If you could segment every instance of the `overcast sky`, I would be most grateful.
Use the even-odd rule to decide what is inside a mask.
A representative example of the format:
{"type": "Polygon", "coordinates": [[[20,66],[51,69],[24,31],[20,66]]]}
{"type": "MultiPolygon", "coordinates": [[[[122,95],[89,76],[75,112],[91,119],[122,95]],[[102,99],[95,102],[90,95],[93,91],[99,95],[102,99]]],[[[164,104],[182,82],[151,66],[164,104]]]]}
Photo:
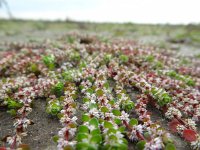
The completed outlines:
{"type": "MultiPolygon", "coordinates": [[[[76,20],[84,21],[107,22],[123,22],[146,23],[169,23],[173,24],[182,23],[186,24],[189,23],[200,23],[200,0],[7,0],[8,3],[13,14],[16,18],[31,19],[37,19],[54,20],[59,19],[63,20],[69,18],[76,20]]],[[[0,9],[0,17],[6,17],[5,8],[0,9]]]]}

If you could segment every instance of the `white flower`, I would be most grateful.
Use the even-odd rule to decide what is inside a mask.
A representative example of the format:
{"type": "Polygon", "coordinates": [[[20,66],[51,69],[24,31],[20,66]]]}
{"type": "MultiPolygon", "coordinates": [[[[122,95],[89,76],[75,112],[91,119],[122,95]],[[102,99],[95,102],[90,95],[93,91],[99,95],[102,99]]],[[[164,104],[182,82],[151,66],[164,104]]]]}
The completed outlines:
{"type": "Polygon", "coordinates": [[[75,135],[77,129],[75,128],[71,128],[70,127],[69,132],[72,137],[75,135]]]}
{"type": "Polygon", "coordinates": [[[97,128],[93,125],[89,125],[90,132],[91,131],[95,129],[97,128]]]}
{"type": "Polygon", "coordinates": [[[16,138],[16,144],[18,145],[22,143],[21,141],[21,137],[17,135],[16,138]]]}
{"type": "Polygon", "coordinates": [[[18,125],[22,124],[22,119],[17,119],[14,124],[15,125],[13,125],[16,129],[18,125]]]}
{"type": "Polygon", "coordinates": [[[169,119],[175,118],[174,117],[175,115],[179,118],[183,117],[182,116],[181,112],[177,109],[173,107],[169,107],[166,113],[165,112],[165,116],[169,119]]]}
{"type": "Polygon", "coordinates": [[[176,129],[178,130],[178,133],[182,134],[183,131],[186,127],[183,125],[177,125],[176,129]]]}
{"type": "Polygon", "coordinates": [[[129,138],[131,141],[137,141],[138,139],[137,135],[136,134],[136,130],[132,130],[130,135],[129,138]]]}
{"type": "Polygon", "coordinates": [[[113,113],[105,113],[105,117],[112,118],[116,117],[114,116],[113,113]]]}
{"type": "Polygon", "coordinates": [[[90,102],[91,103],[95,104],[96,103],[94,99],[91,99],[90,102]]]}
{"type": "Polygon", "coordinates": [[[87,92],[86,95],[89,99],[91,94],[87,92]]]}
{"type": "Polygon", "coordinates": [[[21,144],[21,137],[18,135],[16,135],[12,137],[7,137],[6,142],[8,142],[9,146],[10,144],[11,146],[16,139],[16,143],[17,145],[21,144]]]}
{"type": "Polygon", "coordinates": [[[90,110],[89,113],[89,114],[94,116],[98,118],[99,118],[99,111],[95,108],[94,108],[90,110]]]}
{"type": "Polygon", "coordinates": [[[23,128],[27,128],[27,126],[31,124],[31,120],[27,119],[28,118],[24,118],[22,121],[23,125],[23,128]]]}
{"type": "Polygon", "coordinates": [[[26,114],[30,114],[28,113],[32,112],[32,108],[28,106],[29,107],[25,107],[26,114]]]}
{"type": "Polygon", "coordinates": [[[84,103],[81,107],[82,109],[86,111],[89,107],[89,102],[84,103]]]}
{"type": "Polygon", "coordinates": [[[186,121],[191,128],[195,130],[196,130],[196,125],[195,121],[194,121],[191,119],[186,119],[186,121]]]}
{"type": "Polygon", "coordinates": [[[7,137],[6,141],[6,143],[7,141],[10,146],[14,141],[15,137],[7,137]]]}
{"type": "Polygon", "coordinates": [[[58,133],[59,137],[64,137],[64,133],[66,132],[67,128],[65,127],[61,129],[58,133]]]}
{"type": "Polygon", "coordinates": [[[58,145],[57,146],[58,150],[63,150],[64,145],[65,141],[64,139],[60,138],[58,141],[58,145]]]}
{"type": "Polygon", "coordinates": [[[199,150],[200,148],[200,136],[198,136],[197,140],[192,142],[191,143],[192,148],[196,150],[199,150]]]}
{"type": "Polygon", "coordinates": [[[78,118],[75,116],[74,117],[73,116],[71,120],[75,123],[78,118]]]}
{"type": "Polygon", "coordinates": [[[163,148],[163,146],[161,145],[163,145],[162,141],[160,137],[157,137],[155,138],[149,142],[146,143],[145,146],[144,150],[158,150],[163,148]]]}
{"type": "Polygon", "coordinates": [[[67,111],[65,110],[61,110],[61,114],[62,112],[63,114],[67,111]]]}
{"type": "Polygon", "coordinates": [[[121,132],[117,131],[116,133],[116,137],[119,139],[123,138],[124,136],[121,132]]]}
{"type": "Polygon", "coordinates": [[[135,126],[135,128],[138,132],[143,133],[143,127],[140,123],[139,125],[135,126]]]}
{"type": "Polygon", "coordinates": [[[129,116],[129,114],[124,111],[123,112],[122,110],[121,115],[119,118],[122,120],[124,120],[128,122],[130,121],[129,116]]]}

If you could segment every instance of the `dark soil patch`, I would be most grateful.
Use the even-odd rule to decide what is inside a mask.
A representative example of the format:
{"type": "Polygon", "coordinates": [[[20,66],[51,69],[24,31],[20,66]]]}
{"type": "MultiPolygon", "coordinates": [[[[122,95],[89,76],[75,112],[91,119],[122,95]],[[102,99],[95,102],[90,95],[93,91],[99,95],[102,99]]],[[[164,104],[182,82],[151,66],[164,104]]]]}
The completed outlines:
{"type": "MultiPolygon", "coordinates": [[[[28,130],[28,136],[27,136],[22,139],[23,143],[30,145],[30,148],[34,150],[55,150],[56,148],[56,143],[53,142],[52,138],[55,134],[56,136],[60,127],[61,129],[61,126],[58,119],[56,117],[52,117],[50,116],[45,112],[46,104],[45,100],[35,100],[34,103],[33,110],[29,116],[30,119],[33,120],[34,124],[28,127],[27,132],[28,130]]],[[[0,114],[0,121],[1,119],[0,127],[1,133],[0,131],[0,136],[1,138],[8,134],[12,134],[14,128],[13,125],[13,120],[11,116],[4,111],[1,111],[0,114]]]]}

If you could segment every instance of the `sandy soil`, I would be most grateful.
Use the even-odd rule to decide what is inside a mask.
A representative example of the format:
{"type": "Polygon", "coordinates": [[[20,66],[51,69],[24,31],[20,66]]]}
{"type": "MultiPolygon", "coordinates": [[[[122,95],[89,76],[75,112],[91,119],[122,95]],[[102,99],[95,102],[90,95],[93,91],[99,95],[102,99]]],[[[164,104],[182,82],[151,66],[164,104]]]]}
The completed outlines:
{"type": "MultiPolygon", "coordinates": [[[[28,127],[28,136],[23,139],[23,142],[30,145],[31,149],[36,150],[55,150],[56,148],[56,143],[53,142],[52,137],[57,134],[59,129],[61,126],[58,119],[54,117],[49,116],[45,111],[46,101],[44,100],[35,100],[34,103],[33,110],[29,116],[30,119],[33,120],[34,124],[28,127]]],[[[1,119],[0,126],[0,135],[1,139],[4,135],[11,134],[14,128],[13,125],[13,121],[12,117],[8,114],[7,114],[5,110],[1,110],[0,113],[0,121],[1,119]]]]}

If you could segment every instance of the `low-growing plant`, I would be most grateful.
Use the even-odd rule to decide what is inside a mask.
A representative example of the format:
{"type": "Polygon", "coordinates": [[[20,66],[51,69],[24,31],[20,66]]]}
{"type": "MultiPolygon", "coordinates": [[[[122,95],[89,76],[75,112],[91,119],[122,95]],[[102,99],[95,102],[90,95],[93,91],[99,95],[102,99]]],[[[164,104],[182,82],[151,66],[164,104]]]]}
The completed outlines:
{"type": "Polygon", "coordinates": [[[62,108],[59,100],[57,99],[53,99],[55,100],[50,100],[47,105],[46,110],[47,113],[53,115],[54,116],[58,114],[61,110],[62,108]]]}
{"type": "Polygon", "coordinates": [[[53,55],[46,55],[48,56],[43,56],[42,59],[45,65],[51,70],[53,70],[55,67],[55,56],[53,55]]]}
{"type": "Polygon", "coordinates": [[[53,86],[52,89],[53,94],[54,94],[58,97],[62,95],[64,91],[64,84],[61,82],[59,82],[53,86]]]}
{"type": "Polygon", "coordinates": [[[27,117],[35,109],[32,104],[36,101],[46,99],[46,113],[59,119],[60,127],[58,133],[53,138],[57,145],[58,150],[68,149],[93,150],[126,150],[131,148],[129,146],[131,142],[137,150],[142,150],[175,150],[176,144],[171,138],[170,134],[177,134],[190,145],[192,149],[200,149],[200,140],[199,129],[197,125],[200,120],[199,81],[199,62],[195,57],[191,57],[191,64],[185,63],[179,63],[183,58],[169,51],[160,51],[154,47],[142,46],[131,40],[123,41],[117,39],[108,41],[104,43],[96,37],[92,37],[86,38],[80,35],[72,34],[39,45],[15,44],[18,50],[6,52],[2,52],[0,56],[0,107],[7,110],[10,114],[15,116],[14,121],[14,128],[12,134],[3,138],[3,142],[2,149],[25,149],[29,146],[22,144],[24,137],[29,134],[27,127],[34,122],[27,117]],[[149,106],[163,114],[163,119],[169,122],[168,128],[157,120],[152,119],[152,110],[149,106]],[[168,133],[168,129],[173,131],[168,133]],[[25,49],[22,47],[30,47],[25,49]]]}
{"type": "Polygon", "coordinates": [[[120,61],[123,63],[127,63],[129,59],[127,55],[125,55],[121,54],[119,57],[120,61]]]}
{"type": "Polygon", "coordinates": [[[191,77],[187,76],[181,75],[174,71],[170,71],[166,73],[167,75],[178,80],[180,80],[184,82],[189,86],[195,86],[195,82],[191,77]]]}

